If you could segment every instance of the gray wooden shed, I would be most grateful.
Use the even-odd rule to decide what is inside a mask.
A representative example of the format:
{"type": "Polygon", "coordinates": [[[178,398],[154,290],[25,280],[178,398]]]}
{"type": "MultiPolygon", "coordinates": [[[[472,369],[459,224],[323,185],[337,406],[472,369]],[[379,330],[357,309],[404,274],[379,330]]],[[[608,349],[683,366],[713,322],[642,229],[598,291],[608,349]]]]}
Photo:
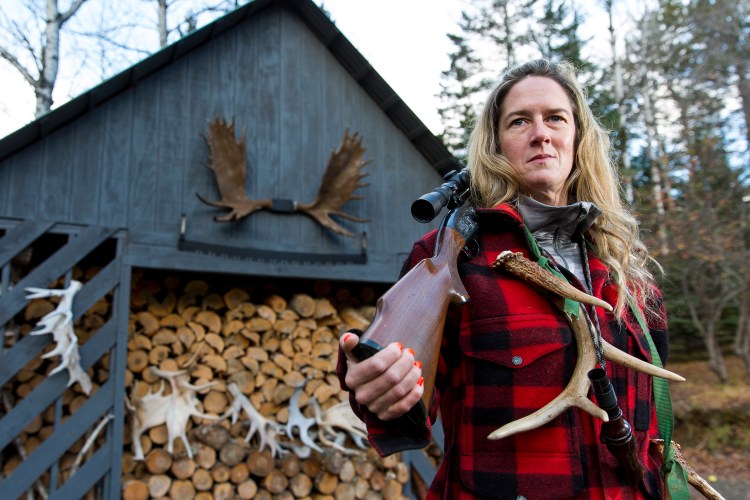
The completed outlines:
{"type": "MultiPolygon", "coordinates": [[[[119,497],[123,421],[124,365],[132,267],[298,279],[320,278],[378,283],[393,283],[414,239],[429,229],[410,218],[410,202],[440,183],[442,175],[459,167],[457,161],[386,83],[321,10],[311,0],[256,0],[169,46],[0,141],[0,332],[6,331],[26,304],[25,287],[45,287],[63,276],[69,282],[71,269],[94,252],[102,269],[86,282],[73,311],[78,316],[107,294],[114,296],[110,320],[81,349],[82,366],[89,367],[109,353],[110,380],[71,417],[61,421],[51,436],[11,475],[0,481],[0,490],[11,499],[30,489],[41,474],[49,470],[54,475],[52,498],[78,498],[96,485],[104,485],[106,498],[119,497]],[[217,182],[206,165],[210,153],[203,137],[209,122],[217,117],[236,121],[237,131],[247,130],[247,197],[310,202],[315,196],[331,150],[339,146],[345,130],[361,135],[370,186],[356,190],[361,199],[348,202],[344,210],[368,222],[339,221],[356,237],[340,236],[301,215],[264,211],[234,222],[215,222],[222,210],[202,204],[195,193],[218,200],[217,182]],[[115,417],[107,432],[107,444],[68,481],[54,477],[57,457],[108,413],[115,417]],[[12,261],[31,245],[44,248],[29,273],[14,279],[12,261]]],[[[51,407],[58,408],[68,379],[62,373],[49,378],[0,418],[0,450],[10,446],[30,420],[51,407]]],[[[52,340],[47,336],[25,336],[0,356],[0,385],[7,383],[52,340]]]]}

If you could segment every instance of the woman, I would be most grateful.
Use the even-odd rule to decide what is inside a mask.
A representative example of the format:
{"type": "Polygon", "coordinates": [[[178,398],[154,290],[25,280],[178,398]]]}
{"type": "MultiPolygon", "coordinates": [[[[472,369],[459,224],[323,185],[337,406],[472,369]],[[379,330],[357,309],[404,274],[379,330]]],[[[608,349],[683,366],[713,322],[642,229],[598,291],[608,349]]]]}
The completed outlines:
{"type": "MultiPolygon", "coordinates": [[[[649,451],[649,439],[659,437],[650,377],[613,363],[605,364],[626,420],[632,425],[639,460],[646,471],[641,485],[629,482],[617,460],[598,439],[602,422],[577,409],[568,410],[544,426],[496,441],[487,440],[488,433],[545,405],[566,386],[575,365],[576,347],[567,318],[532,286],[493,269],[490,265],[502,250],[521,252],[531,260],[543,255],[575,286],[611,304],[614,313],[592,306],[587,309],[592,324],[609,344],[651,363],[652,354],[633,308],[643,316],[663,361],[667,354],[666,318],[660,295],[647,268],[649,255],[638,234],[637,223],[623,205],[607,134],[594,117],[571,65],[538,60],[510,69],[489,97],[470,139],[469,154],[472,194],[479,224],[474,254],[460,259],[458,269],[471,300],[450,312],[444,331],[431,414],[433,422],[439,407],[445,433],[445,455],[430,490],[431,498],[660,498],[663,489],[659,473],[659,460],[649,451]]],[[[407,420],[403,415],[422,398],[423,382],[420,364],[408,347],[395,342],[361,363],[350,353],[360,340],[354,331],[341,335],[339,371],[343,387],[351,392],[351,405],[367,424],[371,443],[383,454],[428,444],[431,430],[407,420]]],[[[415,243],[405,269],[433,255],[436,236],[434,231],[415,243]]]]}

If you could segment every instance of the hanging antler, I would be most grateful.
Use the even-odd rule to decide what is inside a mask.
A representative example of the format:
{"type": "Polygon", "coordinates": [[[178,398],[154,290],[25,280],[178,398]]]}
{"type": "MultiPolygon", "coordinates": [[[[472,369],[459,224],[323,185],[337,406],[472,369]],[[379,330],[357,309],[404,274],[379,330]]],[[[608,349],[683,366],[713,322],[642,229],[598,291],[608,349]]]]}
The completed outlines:
{"type": "Polygon", "coordinates": [[[222,216],[215,216],[215,221],[231,221],[243,218],[259,210],[271,208],[272,203],[271,199],[253,200],[246,196],[245,189],[247,167],[246,158],[246,130],[243,130],[241,142],[235,139],[235,126],[234,117],[229,125],[224,118],[216,118],[208,124],[209,131],[208,136],[204,138],[209,146],[210,154],[210,161],[209,168],[213,171],[221,197],[221,201],[209,201],[196,192],[197,197],[206,204],[217,207],[231,209],[229,213],[222,216]]]}
{"type": "MultiPolygon", "coordinates": [[[[498,440],[522,432],[537,428],[548,423],[569,408],[577,407],[604,421],[608,421],[607,413],[587,398],[590,385],[587,373],[597,365],[596,350],[590,337],[587,315],[581,307],[577,317],[568,317],[577,346],[578,356],[574,372],[566,388],[555,398],[542,408],[527,416],[504,425],[490,434],[487,439],[498,440]]],[[[493,264],[495,268],[502,267],[521,279],[553,293],[552,301],[556,307],[563,310],[563,299],[567,297],[576,301],[595,305],[611,311],[612,307],[607,303],[582,292],[537,264],[526,259],[522,254],[505,251],[498,256],[493,264]]],[[[686,381],[682,376],[638,359],[618,349],[601,339],[604,357],[609,360],[638,371],[654,376],[676,381],[686,381]]]]}
{"type": "MultiPolygon", "coordinates": [[[[234,119],[228,124],[224,118],[217,118],[210,122],[208,136],[204,137],[210,149],[210,163],[209,168],[213,171],[221,197],[221,201],[209,201],[196,192],[200,200],[208,205],[231,210],[228,214],[215,217],[215,221],[231,221],[240,219],[260,210],[273,210],[274,200],[270,199],[252,200],[245,195],[245,187],[247,171],[246,152],[246,131],[243,131],[241,141],[236,140],[234,119]]],[[[361,160],[367,148],[362,147],[362,139],[356,134],[350,136],[347,128],[338,151],[332,151],[316,197],[312,203],[302,204],[295,201],[291,202],[291,211],[306,214],[320,224],[338,234],[351,237],[355,236],[329,217],[333,215],[357,222],[366,222],[366,220],[344,212],[340,209],[349,201],[363,198],[353,195],[355,189],[369,185],[360,181],[369,174],[362,173],[362,168],[370,162],[361,160]]]]}
{"type": "Polygon", "coordinates": [[[41,328],[30,332],[30,335],[52,334],[56,346],[41,357],[45,359],[57,355],[61,356],[60,364],[49,373],[50,377],[66,368],[69,375],[68,388],[77,381],[86,395],[90,394],[92,385],[89,375],[82,369],[78,345],[78,340],[74,329],[72,308],[74,297],[83,287],[82,282],[71,280],[70,285],[64,289],[46,289],[30,287],[25,289],[27,299],[54,297],[61,297],[60,301],[55,309],[40,319],[36,326],[41,328]]]}
{"type": "Polygon", "coordinates": [[[351,237],[355,236],[331,219],[329,215],[334,215],[357,222],[366,222],[367,220],[353,216],[340,210],[344,204],[351,200],[363,199],[353,194],[358,187],[365,187],[370,184],[359,182],[369,174],[362,173],[362,168],[370,162],[361,160],[367,148],[362,147],[362,139],[355,132],[351,137],[347,128],[338,151],[332,151],[315,200],[309,204],[301,204],[297,206],[296,210],[309,216],[315,220],[321,225],[339,234],[351,237]]]}

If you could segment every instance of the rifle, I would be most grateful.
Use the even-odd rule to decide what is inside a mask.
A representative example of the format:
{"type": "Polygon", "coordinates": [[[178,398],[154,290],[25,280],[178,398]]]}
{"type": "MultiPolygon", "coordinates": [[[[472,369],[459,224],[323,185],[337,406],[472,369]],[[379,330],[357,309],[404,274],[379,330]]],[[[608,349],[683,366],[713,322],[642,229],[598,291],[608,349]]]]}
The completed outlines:
{"type": "Polygon", "coordinates": [[[420,424],[426,422],[433,393],[443,329],[449,306],[467,303],[469,297],[458,274],[457,265],[459,253],[478,226],[475,220],[473,206],[463,206],[469,194],[469,171],[465,168],[459,172],[451,171],[445,176],[446,182],[431,192],[424,195],[412,204],[412,216],[420,222],[428,222],[434,219],[446,205],[450,209],[439,227],[434,255],[419,262],[393,285],[377,302],[375,315],[370,325],[360,337],[360,342],[353,350],[353,354],[361,361],[370,357],[390,343],[399,341],[414,349],[416,358],[422,362],[422,372],[424,379],[424,393],[419,403],[406,414],[412,421],[420,424]]]}

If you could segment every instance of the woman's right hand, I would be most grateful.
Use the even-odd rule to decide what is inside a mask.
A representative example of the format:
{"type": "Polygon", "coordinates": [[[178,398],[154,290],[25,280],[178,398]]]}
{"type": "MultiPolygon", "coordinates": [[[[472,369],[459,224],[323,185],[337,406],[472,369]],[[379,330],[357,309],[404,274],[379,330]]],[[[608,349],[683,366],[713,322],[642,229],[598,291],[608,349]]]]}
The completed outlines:
{"type": "Polygon", "coordinates": [[[424,391],[421,363],[414,358],[414,350],[405,348],[398,342],[388,345],[371,357],[359,362],[352,352],[359,342],[359,338],[355,333],[347,332],[340,337],[340,348],[344,351],[347,360],[346,385],[354,392],[356,401],[383,420],[391,420],[403,415],[419,402],[424,391]]]}

